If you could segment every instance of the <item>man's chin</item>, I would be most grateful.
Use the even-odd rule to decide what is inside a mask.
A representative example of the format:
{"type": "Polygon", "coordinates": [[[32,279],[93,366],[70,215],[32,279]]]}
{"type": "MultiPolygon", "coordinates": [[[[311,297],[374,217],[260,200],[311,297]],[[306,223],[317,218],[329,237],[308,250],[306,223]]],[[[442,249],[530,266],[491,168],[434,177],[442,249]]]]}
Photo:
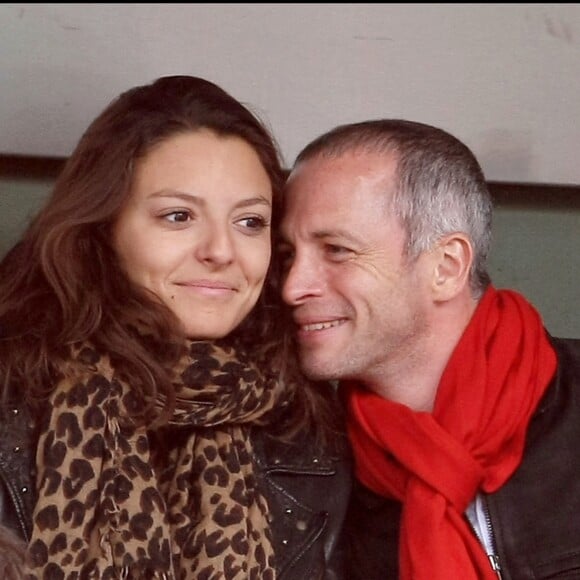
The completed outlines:
{"type": "Polygon", "coordinates": [[[300,353],[300,365],[303,373],[311,380],[329,380],[337,378],[336,375],[336,367],[339,365],[334,365],[326,361],[322,361],[317,357],[310,356],[305,353],[300,353]]]}

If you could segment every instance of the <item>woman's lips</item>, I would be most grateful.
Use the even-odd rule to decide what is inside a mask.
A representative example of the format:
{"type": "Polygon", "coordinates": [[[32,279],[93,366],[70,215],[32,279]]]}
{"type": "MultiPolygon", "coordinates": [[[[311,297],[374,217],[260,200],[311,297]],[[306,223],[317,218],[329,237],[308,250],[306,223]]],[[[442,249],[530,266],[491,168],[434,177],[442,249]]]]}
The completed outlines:
{"type": "Polygon", "coordinates": [[[195,280],[176,283],[176,285],[183,288],[190,289],[201,294],[211,296],[222,296],[230,294],[237,291],[235,287],[230,283],[222,281],[210,280],[195,280]]]}

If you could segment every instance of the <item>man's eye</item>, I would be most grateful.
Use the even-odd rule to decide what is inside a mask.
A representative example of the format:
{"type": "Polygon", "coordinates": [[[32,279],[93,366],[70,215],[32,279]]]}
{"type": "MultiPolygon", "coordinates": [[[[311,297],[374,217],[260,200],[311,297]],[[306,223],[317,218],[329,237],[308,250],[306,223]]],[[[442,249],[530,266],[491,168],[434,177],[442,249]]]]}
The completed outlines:
{"type": "Polygon", "coordinates": [[[344,260],[350,257],[352,253],[350,249],[340,245],[330,244],[325,245],[325,251],[329,259],[336,261],[344,260]]]}
{"type": "Polygon", "coordinates": [[[342,246],[332,244],[328,244],[326,247],[328,253],[334,254],[338,254],[345,253],[349,251],[348,249],[342,246]]]}

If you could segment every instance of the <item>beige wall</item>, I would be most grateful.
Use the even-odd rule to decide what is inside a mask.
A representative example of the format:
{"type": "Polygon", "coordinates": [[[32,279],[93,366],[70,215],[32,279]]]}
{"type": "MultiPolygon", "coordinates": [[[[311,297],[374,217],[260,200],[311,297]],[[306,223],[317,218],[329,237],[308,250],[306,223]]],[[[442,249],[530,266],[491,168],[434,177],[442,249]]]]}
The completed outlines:
{"type": "Polygon", "coordinates": [[[477,155],[489,180],[555,184],[580,184],[578,112],[580,101],[580,3],[361,3],[65,3],[0,4],[0,153],[67,157],[90,121],[121,91],[167,74],[193,74],[213,80],[256,109],[273,127],[289,166],[301,146],[336,124],[378,117],[404,117],[440,126],[463,140],[477,155]]]}

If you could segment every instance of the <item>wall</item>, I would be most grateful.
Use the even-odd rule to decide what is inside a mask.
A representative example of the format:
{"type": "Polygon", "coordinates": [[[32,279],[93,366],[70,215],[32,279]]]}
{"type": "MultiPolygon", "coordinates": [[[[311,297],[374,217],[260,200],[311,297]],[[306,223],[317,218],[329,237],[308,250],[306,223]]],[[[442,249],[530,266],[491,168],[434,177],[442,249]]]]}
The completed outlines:
{"type": "Polygon", "coordinates": [[[493,231],[494,239],[489,264],[493,282],[498,287],[510,287],[522,291],[530,301],[536,305],[543,315],[546,326],[554,335],[580,338],[580,311],[578,304],[580,297],[580,188],[554,188],[538,186],[519,186],[496,184],[492,189],[495,201],[495,211],[493,231]]]}
{"type": "Polygon", "coordinates": [[[29,220],[40,207],[47,195],[63,163],[61,160],[32,159],[7,156],[0,156],[0,256],[3,256],[8,249],[16,240],[25,227],[29,220]]]}
{"type": "Polygon", "coordinates": [[[580,103],[580,4],[576,3],[323,3],[201,3],[19,4],[1,3],[0,8],[0,153],[43,156],[68,156],[87,124],[121,91],[165,74],[205,75],[254,107],[274,127],[288,166],[305,142],[336,124],[375,117],[405,117],[441,126],[465,141],[477,155],[489,180],[553,184],[580,184],[580,133],[577,126],[580,103]]]}

